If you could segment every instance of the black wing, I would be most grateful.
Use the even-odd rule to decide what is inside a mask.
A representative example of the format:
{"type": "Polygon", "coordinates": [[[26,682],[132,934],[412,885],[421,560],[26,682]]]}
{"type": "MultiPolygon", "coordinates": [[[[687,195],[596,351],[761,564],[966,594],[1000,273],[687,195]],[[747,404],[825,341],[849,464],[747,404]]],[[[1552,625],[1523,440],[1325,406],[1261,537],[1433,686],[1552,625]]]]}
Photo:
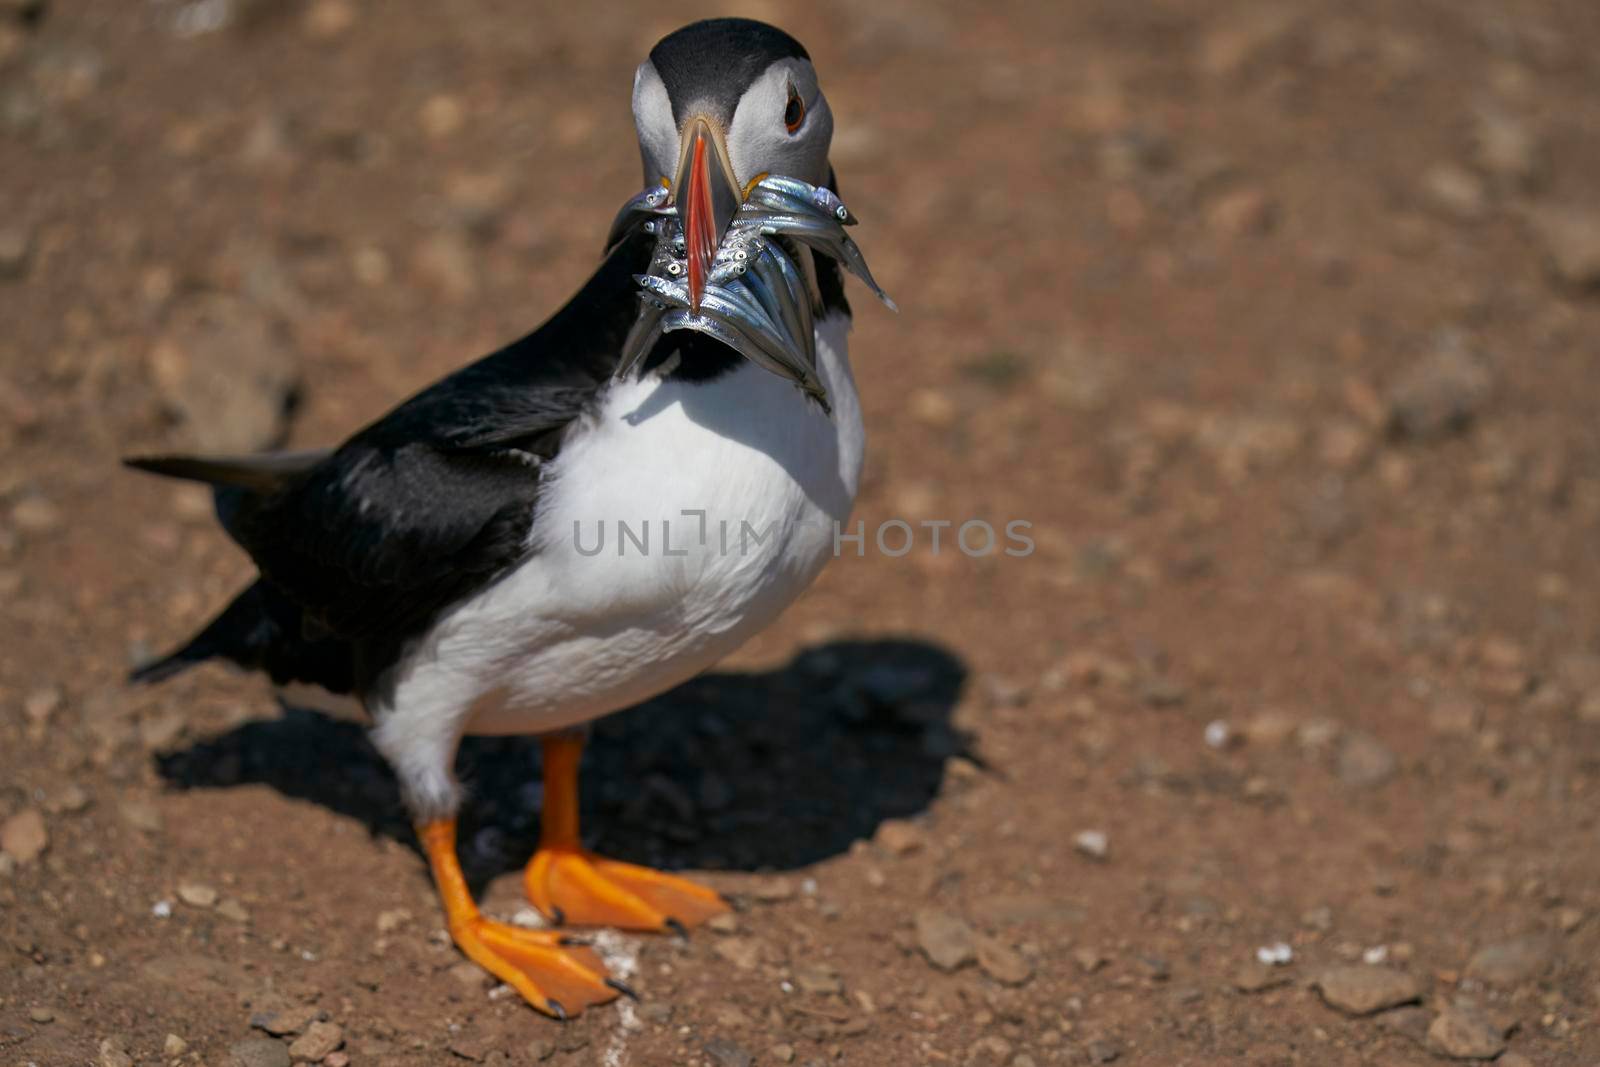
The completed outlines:
{"type": "Polygon", "coordinates": [[[351,641],[416,631],[449,604],[498,577],[524,556],[540,489],[539,464],[556,456],[565,428],[592,404],[600,388],[613,374],[638,306],[633,275],[647,269],[651,240],[640,231],[615,247],[585,287],[539,330],[429,387],[362,431],[318,465],[275,493],[241,499],[229,525],[269,582],[303,608],[308,626],[351,641]]]}
{"type": "Polygon", "coordinates": [[[365,660],[424,628],[444,608],[493,580],[524,557],[540,490],[540,464],[556,456],[564,429],[592,404],[600,388],[613,375],[638,306],[633,275],[647,269],[652,239],[638,230],[617,244],[585,287],[539,330],[425,389],[308,467],[263,480],[257,470],[229,477],[226,463],[183,459],[137,460],[134,466],[218,483],[218,509],[227,530],[254,559],[267,586],[301,612],[301,634],[306,640],[346,642],[365,660]]]}

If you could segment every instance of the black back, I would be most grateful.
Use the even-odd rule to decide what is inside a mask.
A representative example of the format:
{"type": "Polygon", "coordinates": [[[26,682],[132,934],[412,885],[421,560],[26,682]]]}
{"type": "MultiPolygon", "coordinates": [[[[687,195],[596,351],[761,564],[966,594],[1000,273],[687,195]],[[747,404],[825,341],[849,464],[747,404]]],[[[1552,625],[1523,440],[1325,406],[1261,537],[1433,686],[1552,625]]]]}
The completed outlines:
{"type": "Polygon", "coordinates": [[[725,121],[731,121],[734,109],[747,87],[774,62],[784,58],[810,59],[801,43],[780,29],[756,20],[729,17],[704,20],[687,25],[662,39],[651,51],[649,59],[665,86],[674,111],[674,118],[681,123],[684,109],[692,105],[706,107],[725,121]]]}
{"type": "Polygon", "coordinates": [[[250,602],[272,605],[278,639],[318,653],[298,671],[294,656],[257,662],[281,680],[305,680],[342,689],[369,689],[408,639],[421,633],[444,608],[496,579],[524,558],[541,487],[539,466],[557,454],[564,429],[589,408],[619,362],[622,343],[639,307],[632,276],[648,267],[651,237],[638,231],[619,243],[583,289],[540,329],[429,387],[361,431],[321,462],[267,494],[224,487],[219,493],[219,509],[229,532],[252,557],[273,597],[250,602]],[[329,671],[329,642],[346,648],[350,671],[329,671]],[[299,616],[297,627],[285,607],[292,604],[299,616]]]}

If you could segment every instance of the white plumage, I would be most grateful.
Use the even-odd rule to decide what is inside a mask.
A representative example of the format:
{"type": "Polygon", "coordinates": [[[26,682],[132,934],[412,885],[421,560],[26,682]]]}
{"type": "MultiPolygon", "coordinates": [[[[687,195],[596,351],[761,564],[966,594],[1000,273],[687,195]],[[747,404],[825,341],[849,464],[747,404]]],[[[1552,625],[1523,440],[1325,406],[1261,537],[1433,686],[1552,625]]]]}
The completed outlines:
{"type": "Polygon", "coordinates": [[[453,807],[457,792],[450,768],[460,735],[541,733],[576,725],[643,701],[708,668],[767,625],[807,587],[834,552],[836,527],[844,526],[857,489],[864,448],[863,422],[847,356],[848,317],[837,313],[817,323],[818,367],[834,406],[832,417],[801,397],[792,384],[746,361],[710,383],[650,376],[608,385],[595,413],[573,425],[546,477],[532,538],[537,550],[512,573],[446,612],[404,653],[371,710],[378,721],[374,742],[398,768],[424,810],[453,807]]]}

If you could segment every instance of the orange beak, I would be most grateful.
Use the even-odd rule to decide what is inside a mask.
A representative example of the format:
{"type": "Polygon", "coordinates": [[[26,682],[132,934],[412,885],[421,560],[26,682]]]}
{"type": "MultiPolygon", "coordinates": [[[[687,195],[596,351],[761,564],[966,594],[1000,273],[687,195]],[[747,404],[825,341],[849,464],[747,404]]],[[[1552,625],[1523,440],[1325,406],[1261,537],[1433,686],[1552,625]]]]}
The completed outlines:
{"type": "Polygon", "coordinates": [[[674,198],[684,227],[687,273],[691,311],[697,315],[715,261],[718,247],[742,200],[728,160],[724,140],[718,128],[708,118],[696,117],[687,123],[683,131],[678,178],[674,185],[674,198]]]}

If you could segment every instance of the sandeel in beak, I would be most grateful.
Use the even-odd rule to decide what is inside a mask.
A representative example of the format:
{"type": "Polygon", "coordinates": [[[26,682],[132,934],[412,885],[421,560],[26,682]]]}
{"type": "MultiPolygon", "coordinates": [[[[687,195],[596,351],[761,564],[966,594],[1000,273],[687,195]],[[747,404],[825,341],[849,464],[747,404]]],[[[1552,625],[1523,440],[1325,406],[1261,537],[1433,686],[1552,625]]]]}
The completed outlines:
{"type": "Polygon", "coordinates": [[[625,203],[612,229],[612,245],[641,221],[659,239],[648,273],[634,276],[641,288],[639,314],[625,343],[617,376],[631,375],[664,333],[689,329],[715,338],[766,369],[792,381],[826,411],[831,411],[825,389],[817,373],[813,316],[817,298],[812,279],[784,242],[789,239],[837,260],[893,310],[898,309],[873,278],[858,247],[843,230],[858,221],[830,190],[786,177],[765,175],[741,197],[719,141],[699,118],[685,130],[675,197],[662,186],[646,190],[625,203]]]}

